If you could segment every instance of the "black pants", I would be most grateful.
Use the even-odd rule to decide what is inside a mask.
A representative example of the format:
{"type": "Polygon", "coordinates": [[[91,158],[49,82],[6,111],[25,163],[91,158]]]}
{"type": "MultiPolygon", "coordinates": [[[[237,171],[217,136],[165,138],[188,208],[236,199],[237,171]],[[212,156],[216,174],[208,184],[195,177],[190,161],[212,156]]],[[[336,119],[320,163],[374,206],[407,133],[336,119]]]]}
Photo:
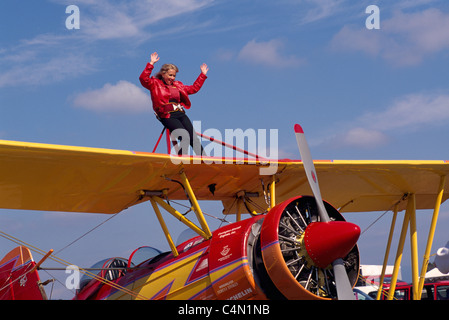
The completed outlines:
{"type": "MultiPolygon", "coordinates": [[[[159,119],[162,124],[169,130],[170,134],[177,129],[185,129],[189,137],[189,143],[196,155],[205,155],[204,150],[199,139],[194,131],[193,125],[188,117],[183,111],[177,111],[170,114],[170,118],[163,119],[161,118],[159,119]],[[194,139],[196,140],[194,144],[194,139]]],[[[187,153],[187,144],[182,142],[183,135],[186,136],[185,132],[176,137],[180,142],[181,148],[178,153],[186,155],[187,153]]]]}

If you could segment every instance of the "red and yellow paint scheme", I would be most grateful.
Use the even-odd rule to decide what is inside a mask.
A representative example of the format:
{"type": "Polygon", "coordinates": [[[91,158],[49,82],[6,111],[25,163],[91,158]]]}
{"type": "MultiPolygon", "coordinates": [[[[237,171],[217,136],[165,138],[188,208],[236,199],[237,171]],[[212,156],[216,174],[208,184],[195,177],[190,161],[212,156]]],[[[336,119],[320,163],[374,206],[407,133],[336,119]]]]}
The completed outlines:
{"type": "Polygon", "coordinates": [[[132,266],[117,282],[120,286],[131,290],[136,296],[130,294],[103,284],[92,278],[92,285],[81,289],[75,298],[80,299],[167,299],[186,300],[197,299],[204,300],[227,299],[264,299],[266,295],[257,287],[251,271],[247,253],[248,249],[247,237],[251,234],[251,228],[261,217],[252,218],[221,228],[214,232],[211,239],[206,240],[199,236],[185,242],[177,247],[179,254],[176,258],[171,252],[161,253],[148,261],[140,264],[133,270],[132,266]]]}
{"type": "Polygon", "coordinates": [[[0,300],[43,300],[47,299],[46,293],[42,286],[37,269],[37,264],[33,259],[30,250],[25,247],[19,246],[10,251],[0,262],[0,300]]]}
{"type": "MultiPolygon", "coordinates": [[[[360,258],[356,243],[360,233],[358,226],[344,220],[340,212],[364,212],[406,209],[405,231],[410,224],[411,234],[416,233],[415,209],[434,209],[434,221],[442,202],[449,198],[446,177],[449,173],[449,161],[309,161],[301,160],[225,159],[182,157],[151,153],[6,141],[0,141],[0,208],[13,209],[114,214],[134,205],[149,201],[172,251],[163,253],[148,247],[138,248],[128,259],[112,258],[99,263],[98,272],[79,269],[85,274],[74,299],[326,299],[349,298],[358,275],[360,258]],[[225,215],[235,215],[237,221],[211,232],[199,204],[201,200],[222,201],[225,215]],[[174,244],[160,207],[195,232],[196,236],[178,245],[174,244]],[[194,223],[170,205],[169,200],[188,200],[198,222],[194,223]],[[261,174],[261,168],[276,168],[270,175],[261,174]],[[324,187],[317,194],[317,176],[324,187]],[[319,201],[322,193],[328,202],[319,201]],[[250,214],[249,219],[242,219],[242,214],[250,214]]],[[[30,265],[15,261],[10,254],[1,262],[0,293],[4,299],[21,298],[20,291],[9,291],[8,281],[24,277],[24,272],[10,278],[18,267],[30,265]]],[[[412,237],[412,259],[417,259],[416,239],[412,237]]],[[[413,267],[415,289],[418,293],[417,267],[413,267]]],[[[302,140],[302,128],[295,126],[295,132],[302,140]]],[[[28,280],[34,274],[26,273],[28,280]]]]}
{"type": "MultiPolygon", "coordinates": [[[[300,229],[291,225],[295,223],[286,213],[286,207],[303,208],[314,203],[312,197],[294,197],[275,207],[266,215],[260,215],[222,227],[213,232],[211,238],[206,240],[199,235],[177,246],[178,255],[174,257],[172,252],[162,253],[133,267],[133,253],[128,261],[118,258],[122,265],[120,273],[106,275],[104,271],[102,276],[120,286],[114,288],[96,279],[86,277],[90,282],[81,281],[82,285],[75,299],[130,299],[223,300],[274,299],[278,298],[303,299],[330,299],[335,293],[332,283],[327,286],[323,283],[332,276],[310,270],[314,262],[307,265],[305,258],[309,259],[305,245],[302,253],[304,261],[295,264],[294,258],[302,256],[294,251],[283,253],[281,249],[295,249],[294,237],[285,238],[290,234],[295,234],[300,229]],[[303,274],[295,280],[294,275],[302,265],[306,265],[303,274]],[[304,287],[300,282],[305,281],[311,273],[314,278],[304,287]],[[317,283],[315,277],[321,277],[322,285],[317,283]]],[[[340,255],[347,260],[347,268],[353,285],[357,279],[359,266],[358,251],[355,245],[360,231],[357,226],[346,222],[342,222],[353,229],[348,233],[344,232],[344,236],[335,236],[333,227],[324,234],[317,237],[324,242],[319,249],[314,247],[313,252],[320,252],[331,244],[347,242],[346,234],[350,235],[349,243],[340,255]]],[[[334,217],[340,221],[344,220],[337,210],[326,204],[328,211],[334,217]]],[[[297,214],[292,212],[304,228],[306,225],[297,214]]],[[[329,253],[330,262],[323,266],[324,271],[333,259],[333,253],[329,253]]],[[[109,260],[117,272],[117,265],[109,260]]],[[[298,238],[298,248],[302,241],[298,238]]]]}

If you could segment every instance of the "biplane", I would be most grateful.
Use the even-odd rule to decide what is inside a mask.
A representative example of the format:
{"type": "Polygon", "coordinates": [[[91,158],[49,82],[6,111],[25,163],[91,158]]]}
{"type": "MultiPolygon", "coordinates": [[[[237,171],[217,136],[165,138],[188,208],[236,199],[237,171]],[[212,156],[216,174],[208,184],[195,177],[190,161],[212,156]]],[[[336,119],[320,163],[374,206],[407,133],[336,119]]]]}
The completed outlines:
{"type": "MultiPolygon", "coordinates": [[[[165,253],[147,245],[137,248],[127,259],[115,257],[100,261],[91,268],[79,269],[84,274],[74,299],[150,299],[205,300],[316,299],[321,300],[336,299],[345,300],[354,298],[352,290],[359,276],[360,256],[357,244],[361,228],[344,220],[342,213],[394,210],[395,217],[398,211],[406,210],[395,266],[399,268],[405,236],[410,225],[414,289],[417,293],[422,279],[418,279],[416,236],[416,209],[435,209],[423,264],[427,264],[440,204],[449,197],[446,178],[449,173],[449,161],[313,161],[301,126],[295,124],[294,129],[302,160],[276,160],[277,170],[273,175],[262,175],[260,169],[269,164],[262,158],[203,163],[202,157],[189,156],[190,161],[174,163],[171,155],[163,154],[7,141],[0,141],[0,207],[8,209],[113,214],[140,203],[149,201],[171,250],[165,253]],[[200,206],[201,200],[214,200],[223,203],[223,214],[236,216],[235,222],[211,231],[200,206]],[[175,217],[196,234],[175,245],[161,209],[175,217]],[[197,220],[192,221],[175,209],[169,201],[188,200],[197,220]]],[[[45,259],[50,258],[65,263],[50,252],[37,252],[45,257],[38,262],[33,261],[30,249],[22,246],[13,250],[0,261],[0,299],[45,299],[38,271],[45,259]]],[[[394,273],[390,287],[394,291],[394,273]]]]}

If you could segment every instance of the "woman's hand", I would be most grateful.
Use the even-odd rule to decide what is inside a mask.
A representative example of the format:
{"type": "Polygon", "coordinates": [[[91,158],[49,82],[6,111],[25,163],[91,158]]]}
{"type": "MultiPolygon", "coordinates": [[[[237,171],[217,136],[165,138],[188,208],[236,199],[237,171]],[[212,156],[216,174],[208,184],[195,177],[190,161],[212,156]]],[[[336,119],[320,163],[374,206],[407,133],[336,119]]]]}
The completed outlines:
{"type": "Polygon", "coordinates": [[[200,68],[202,73],[205,75],[206,75],[209,69],[207,65],[204,63],[203,63],[200,68]]]}
{"type": "Polygon", "coordinates": [[[159,57],[157,53],[158,52],[155,52],[151,54],[150,59],[150,64],[153,65],[158,61],[159,61],[159,57]]]}

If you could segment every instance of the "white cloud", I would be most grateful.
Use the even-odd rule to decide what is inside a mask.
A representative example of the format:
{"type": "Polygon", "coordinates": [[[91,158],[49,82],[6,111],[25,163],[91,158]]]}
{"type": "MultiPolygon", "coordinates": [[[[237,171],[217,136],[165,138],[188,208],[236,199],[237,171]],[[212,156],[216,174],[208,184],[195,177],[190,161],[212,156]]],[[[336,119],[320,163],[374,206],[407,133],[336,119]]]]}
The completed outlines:
{"type": "Polygon", "coordinates": [[[430,125],[434,126],[444,124],[449,120],[449,94],[412,94],[403,97],[394,102],[391,106],[384,111],[376,114],[370,113],[363,116],[360,120],[366,124],[384,131],[388,131],[398,129],[403,129],[412,130],[430,125]]]}
{"type": "Polygon", "coordinates": [[[282,67],[297,66],[304,62],[295,56],[286,56],[281,53],[285,43],[278,39],[274,39],[266,42],[257,42],[256,40],[252,40],[245,45],[241,50],[238,55],[238,59],[240,60],[258,64],[265,64],[265,65],[282,67]]]}
{"type": "MultiPolygon", "coordinates": [[[[164,1],[148,0],[144,1],[104,0],[80,0],[76,2],[80,9],[80,29],[73,32],[65,30],[59,34],[50,33],[40,34],[31,39],[23,39],[8,47],[0,48],[0,87],[17,86],[25,84],[40,85],[58,82],[68,78],[83,75],[95,71],[100,59],[94,58],[93,52],[98,45],[93,41],[105,39],[132,39],[133,43],[146,40],[152,33],[145,29],[150,25],[154,25],[164,19],[196,11],[210,4],[214,0],[168,0],[164,1]]],[[[61,5],[66,5],[67,1],[59,0],[50,0],[61,5]]]]}
{"type": "MultiPolygon", "coordinates": [[[[385,144],[390,140],[387,134],[379,130],[363,127],[349,127],[348,125],[349,129],[343,130],[339,132],[334,132],[334,134],[325,137],[321,139],[311,140],[311,145],[323,145],[330,148],[338,148],[345,147],[361,149],[370,149],[375,148],[381,146],[385,144]]],[[[357,123],[356,119],[353,123],[357,123]]]]}
{"type": "Polygon", "coordinates": [[[33,38],[20,40],[15,44],[5,48],[0,51],[0,87],[21,86],[25,83],[28,86],[44,85],[61,81],[68,78],[73,78],[96,71],[96,66],[99,60],[88,54],[88,49],[85,48],[77,35],[73,35],[39,34],[33,38]]]}
{"type": "Polygon", "coordinates": [[[375,113],[373,112],[367,113],[355,119],[344,129],[334,135],[315,142],[315,144],[324,144],[329,146],[367,148],[371,148],[381,146],[389,141],[389,136],[393,134],[401,134],[413,132],[425,128],[446,125],[449,120],[449,94],[439,93],[423,93],[407,95],[393,102],[389,107],[382,111],[375,113]],[[356,122],[356,127],[352,126],[356,122]]]}
{"type": "Polygon", "coordinates": [[[114,39],[145,36],[146,33],[144,29],[149,25],[153,25],[161,20],[192,12],[201,9],[210,4],[214,0],[170,0],[160,1],[154,0],[132,1],[115,1],[113,2],[105,0],[101,0],[87,3],[87,8],[83,14],[82,23],[80,30],[84,33],[91,39],[114,39]]]}
{"type": "Polygon", "coordinates": [[[105,84],[102,88],[85,92],[76,96],[73,101],[74,106],[100,112],[109,112],[109,111],[125,113],[135,113],[150,112],[152,109],[152,104],[148,94],[141,88],[127,81],[120,81],[115,84],[105,84]]]}
{"type": "Polygon", "coordinates": [[[381,20],[381,26],[380,30],[368,30],[364,27],[345,26],[335,35],[331,43],[332,48],[339,51],[360,51],[375,57],[380,57],[393,64],[399,66],[407,66],[419,64],[423,59],[432,54],[449,49],[449,13],[445,13],[438,9],[433,8],[418,12],[406,13],[397,10],[390,19],[381,20]]]}
{"type": "Polygon", "coordinates": [[[341,138],[341,143],[344,145],[365,148],[371,148],[375,146],[379,146],[382,145],[388,141],[388,137],[382,132],[365,128],[357,127],[351,129],[344,134],[341,138]]]}
{"type": "Polygon", "coordinates": [[[132,37],[138,36],[140,31],[139,27],[131,17],[118,10],[114,10],[113,12],[108,12],[108,14],[93,18],[88,17],[82,20],[82,32],[86,34],[91,39],[108,39],[132,37]]]}
{"type": "Polygon", "coordinates": [[[82,54],[65,54],[57,55],[48,60],[43,58],[38,61],[25,63],[21,62],[29,56],[34,56],[35,54],[32,50],[21,54],[11,55],[3,59],[4,62],[11,62],[7,65],[11,67],[7,70],[3,69],[0,75],[0,88],[3,87],[22,85],[33,86],[56,82],[69,77],[74,77],[91,72],[94,68],[94,59],[86,57],[82,54]]]}
{"type": "Polygon", "coordinates": [[[303,24],[315,22],[329,17],[330,16],[334,15],[342,10],[342,5],[345,0],[308,0],[300,2],[307,6],[314,6],[305,12],[307,12],[301,21],[303,24]]]}

